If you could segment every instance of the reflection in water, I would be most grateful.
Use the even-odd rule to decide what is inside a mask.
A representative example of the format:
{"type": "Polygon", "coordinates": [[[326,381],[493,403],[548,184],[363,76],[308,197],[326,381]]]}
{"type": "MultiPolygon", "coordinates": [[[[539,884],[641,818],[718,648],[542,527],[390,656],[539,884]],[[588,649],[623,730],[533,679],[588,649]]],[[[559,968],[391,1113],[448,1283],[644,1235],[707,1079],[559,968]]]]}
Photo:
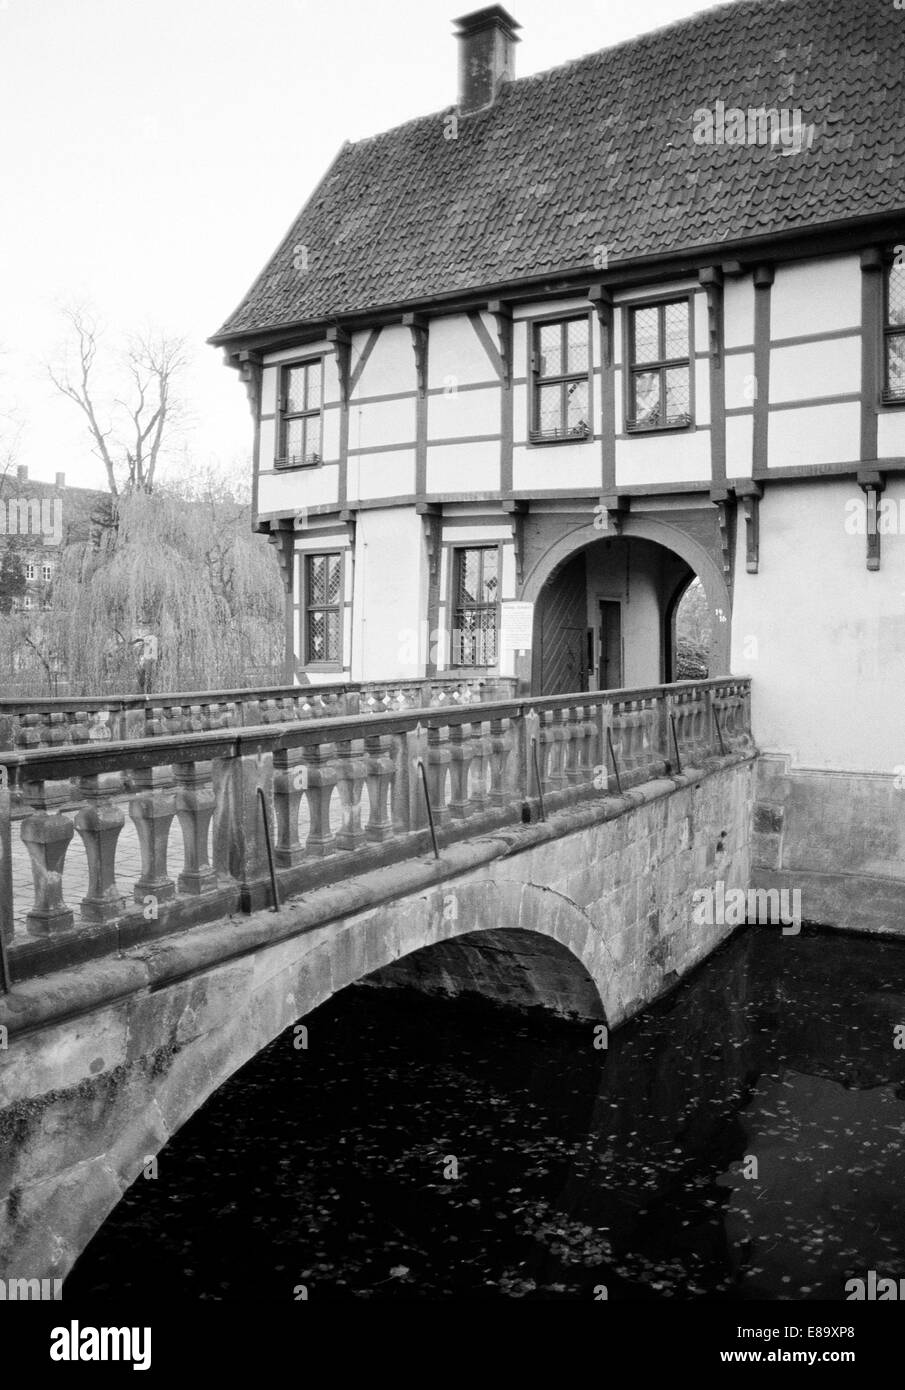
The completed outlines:
{"type": "Polygon", "coordinates": [[[894,1025],[905,1022],[905,945],[831,934],[786,936],[764,927],[738,934],[666,1000],[611,1036],[608,1052],[594,1050],[592,1025],[572,1026],[389,990],[349,989],[308,1017],[309,1049],[295,1050],[291,1029],[224,1086],[161,1153],[157,1180],[138,1180],[84,1254],[66,1284],[67,1295],[290,1300],[303,1284],[311,1297],[477,1297],[592,1298],[602,1284],[611,1298],[843,1298],[845,1281],[874,1269],[893,1278],[905,1273],[905,1188],[901,1183],[905,1106],[905,1053],[894,1048],[894,1025]]]}

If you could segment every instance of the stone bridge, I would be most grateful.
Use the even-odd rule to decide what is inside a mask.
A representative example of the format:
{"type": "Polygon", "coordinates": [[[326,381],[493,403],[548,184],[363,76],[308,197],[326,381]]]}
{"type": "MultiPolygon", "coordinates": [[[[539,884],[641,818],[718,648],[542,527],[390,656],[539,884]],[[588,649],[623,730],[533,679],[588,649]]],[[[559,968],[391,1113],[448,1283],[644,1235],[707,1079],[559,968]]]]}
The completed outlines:
{"type": "Polygon", "coordinates": [[[362,980],[452,994],[475,992],[520,1009],[541,1008],[595,1026],[615,1027],[675,983],[732,929],[693,920],[693,893],[717,885],[747,888],[755,753],[751,745],[747,680],[726,679],[637,690],[384,712],[7,752],[0,863],[4,992],[0,997],[0,1256],[3,1277],[62,1278],[144,1165],[208,1097],[245,1062],[337,991],[362,980]],[[142,866],[128,905],[116,875],[124,796],[139,839],[142,866]],[[13,900],[10,864],[14,828],[31,856],[35,891],[25,910],[13,900]],[[66,902],[67,856],[76,831],[85,853],[87,887],[78,913],[66,902]],[[169,873],[170,829],[179,821],[182,872],[169,873]]]}

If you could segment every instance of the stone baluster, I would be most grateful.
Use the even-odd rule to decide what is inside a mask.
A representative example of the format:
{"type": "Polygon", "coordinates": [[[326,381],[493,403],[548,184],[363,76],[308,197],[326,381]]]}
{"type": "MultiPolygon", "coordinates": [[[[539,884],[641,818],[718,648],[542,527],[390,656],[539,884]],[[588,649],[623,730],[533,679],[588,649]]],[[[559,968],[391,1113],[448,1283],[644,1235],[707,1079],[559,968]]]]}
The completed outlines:
{"type": "Polygon", "coordinates": [[[487,810],[492,801],[488,784],[488,776],[492,747],[492,742],[487,721],[480,721],[472,724],[472,748],[471,785],[469,795],[473,812],[481,813],[487,810]]]}
{"type": "Polygon", "coordinates": [[[134,885],[134,901],[142,904],[147,896],[153,896],[159,904],[175,897],[175,885],[167,870],[167,852],[170,829],[176,814],[176,798],[172,768],[166,765],[134,770],[131,776],[132,788],[136,794],[129,803],[129,812],[136,829],[141,853],[141,873],[134,885]]]}
{"type": "Polygon", "coordinates": [[[366,834],[368,841],[382,842],[393,838],[394,832],[391,812],[392,792],[396,765],[394,739],[385,735],[369,735],[365,739],[366,776],[370,808],[366,834]]]}
{"type": "Polygon", "coordinates": [[[323,858],[336,850],[336,841],[330,823],[330,807],[333,791],[338,779],[337,767],[331,762],[336,750],[333,743],[322,743],[306,749],[307,782],[304,790],[308,800],[310,819],[310,828],[305,847],[308,854],[323,858]]]}
{"type": "Polygon", "coordinates": [[[597,728],[593,704],[577,708],[577,749],[575,766],[577,786],[586,787],[593,784],[595,767],[599,761],[597,755],[597,728]]]}
{"type": "Polygon", "coordinates": [[[353,851],[366,842],[367,836],[361,824],[361,799],[367,773],[367,760],[360,750],[361,740],[346,740],[336,744],[337,783],[342,817],[341,827],[336,836],[336,847],[342,850],[353,851]]]}
{"type": "Polygon", "coordinates": [[[584,766],[584,744],[586,736],[584,725],[584,706],[577,705],[569,708],[565,715],[566,720],[565,771],[567,786],[576,790],[582,783],[585,777],[584,766]]]}
{"type": "Polygon", "coordinates": [[[639,724],[641,745],[640,750],[644,781],[650,779],[656,771],[655,760],[655,753],[656,715],[652,704],[644,700],[641,704],[639,724]]]}
{"type": "Polygon", "coordinates": [[[631,700],[620,700],[614,707],[614,720],[613,733],[614,747],[618,760],[621,779],[624,787],[630,779],[635,765],[633,746],[634,724],[631,700]]]}
{"type": "Polygon", "coordinates": [[[103,773],[79,778],[77,783],[79,791],[85,802],[76,814],[75,827],[84,843],[88,864],[88,891],[81,903],[81,916],[84,921],[96,923],[109,921],[123,915],[125,900],[116,883],[115,863],[118,838],[125,822],[124,813],[114,798],[122,791],[122,779],[120,773],[103,773]]]}
{"type": "Polygon", "coordinates": [[[22,799],[32,810],[21,823],[20,836],[30,856],[34,886],[34,904],[26,918],[26,928],[29,934],[37,936],[55,935],[73,929],[75,915],[62,899],[62,878],[66,856],[74,831],[72,820],[59,812],[59,807],[72,798],[70,781],[47,781],[25,782],[22,788],[22,799]]]}
{"type": "Polygon", "coordinates": [[[276,863],[282,866],[292,866],[298,864],[305,856],[307,849],[300,844],[298,830],[300,806],[308,787],[308,770],[303,749],[277,749],[274,754],[274,800],[277,826],[276,845],[274,855],[276,863]]]}
{"type": "Polygon", "coordinates": [[[451,811],[446,799],[447,772],[452,761],[450,745],[443,739],[443,734],[449,732],[445,727],[431,725],[428,729],[426,766],[432,811],[435,827],[446,826],[451,820],[451,811]]]}
{"type": "Polygon", "coordinates": [[[212,786],[212,764],[208,761],[174,764],[176,813],[183,839],[183,869],[177,880],[178,892],[198,895],[217,888],[217,875],[209,861],[208,845],[210,824],[215,810],[215,798],[212,786]]]}
{"type": "Polygon", "coordinates": [[[470,725],[454,724],[449,727],[448,734],[450,761],[450,782],[451,792],[449,808],[452,818],[463,821],[468,818],[470,807],[469,775],[474,755],[474,750],[470,725]]]}
{"type": "Polygon", "coordinates": [[[518,790],[514,783],[512,773],[512,755],[515,748],[515,737],[512,720],[504,717],[491,719],[489,739],[489,757],[491,772],[490,804],[495,808],[506,808],[515,800],[518,790]]]}
{"type": "Polygon", "coordinates": [[[562,790],[565,785],[565,775],[564,766],[566,729],[563,722],[563,710],[546,710],[542,716],[540,750],[543,755],[541,763],[541,772],[544,779],[544,790],[553,793],[562,790]]]}

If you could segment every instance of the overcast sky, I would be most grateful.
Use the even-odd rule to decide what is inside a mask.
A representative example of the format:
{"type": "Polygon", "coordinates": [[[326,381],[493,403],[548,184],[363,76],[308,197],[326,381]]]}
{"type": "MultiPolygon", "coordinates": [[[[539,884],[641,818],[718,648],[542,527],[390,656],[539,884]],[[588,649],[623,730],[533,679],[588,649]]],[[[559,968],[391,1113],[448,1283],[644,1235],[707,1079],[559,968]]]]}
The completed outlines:
{"type": "MultiPolygon", "coordinates": [[[[0,153],[4,201],[0,240],[0,405],[14,403],[25,424],[19,457],[32,476],[51,480],[58,470],[72,483],[104,486],[74,406],[58,397],[43,376],[42,360],[53,357],[62,337],[58,306],[77,299],[93,303],[112,336],[148,323],[188,338],[196,359],[188,387],[195,418],[190,439],[193,460],[228,464],[249,453],[252,428],[243,388],[205,341],[240,300],[343,142],[367,136],[455,101],[457,51],[450,21],[479,4],[467,0],[221,0],[0,0],[0,153]]],[[[513,0],[508,7],[522,26],[516,75],[534,73],[709,7],[708,0],[513,0]]]]}

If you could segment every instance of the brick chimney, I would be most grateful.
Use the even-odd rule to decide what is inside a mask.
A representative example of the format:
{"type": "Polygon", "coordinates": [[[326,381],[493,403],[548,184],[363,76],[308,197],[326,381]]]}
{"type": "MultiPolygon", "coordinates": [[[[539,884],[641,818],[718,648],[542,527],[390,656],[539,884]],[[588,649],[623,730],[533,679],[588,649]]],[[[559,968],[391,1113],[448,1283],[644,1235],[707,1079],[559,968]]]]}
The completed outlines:
{"type": "Polygon", "coordinates": [[[515,32],[521,27],[501,5],[492,5],[453,21],[459,27],[456,36],[459,42],[459,110],[463,115],[489,106],[496,98],[503,83],[513,78],[515,70],[515,46],[519,41],[515,32]]]}
{"type": "Polygon", "coordinates": [[[17,484],[20,485],[28,481],[28,469],[26,465],[17,465],[17,484]]]}
{"type": "Polygon", "coordinates": [[[65,472],[57,472],[55,475],[55,487],[59,490],[65,490],[65,472]]]}

